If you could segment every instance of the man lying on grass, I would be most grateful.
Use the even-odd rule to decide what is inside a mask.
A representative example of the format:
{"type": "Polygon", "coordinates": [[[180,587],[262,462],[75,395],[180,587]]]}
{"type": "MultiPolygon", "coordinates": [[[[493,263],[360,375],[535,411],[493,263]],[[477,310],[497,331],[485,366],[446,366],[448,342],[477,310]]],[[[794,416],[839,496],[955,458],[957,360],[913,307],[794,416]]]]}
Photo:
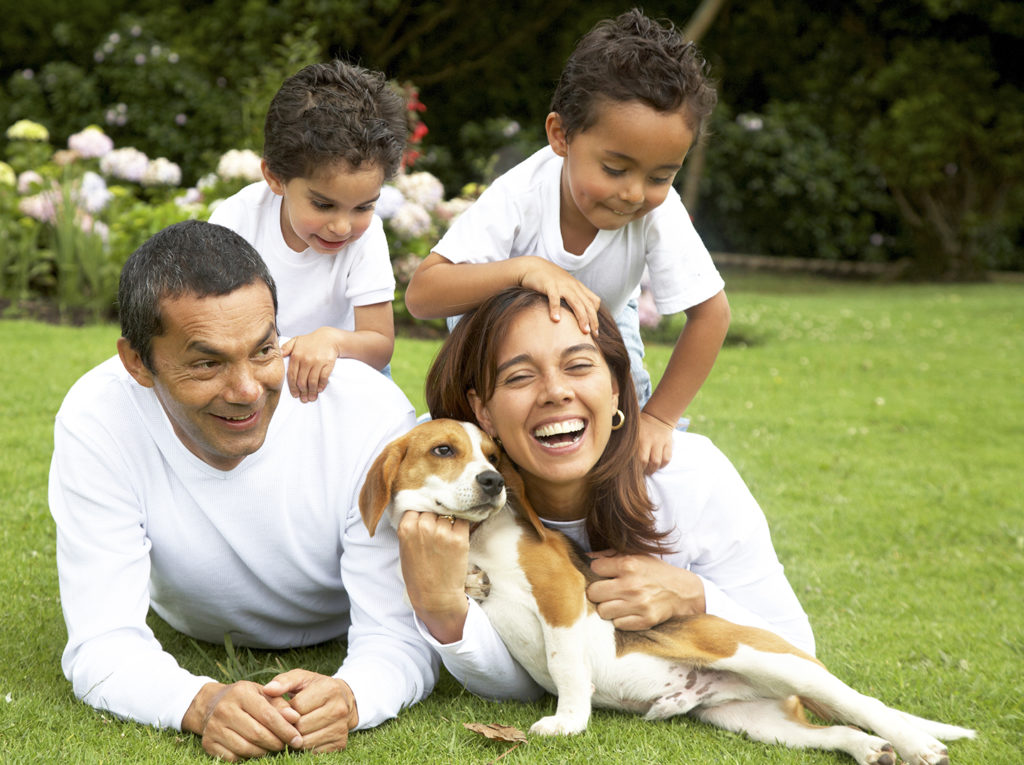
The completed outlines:
{"type": "MultiPolygon", "coordinates": [[[[275,285],[258,254],[236,233],[206,222],[188,221],[159,232],[131,256],[122,272],[119,295],[122,333],[115,356],[84,375],[68,393],[57,416],[48,498],[57,529],[57,563],[68,641],[61,664],[77,695],[90,705],[139,722],[197,733],[207,753],[230,760],[291,748],[324,751],[344,748],[349,730],[375,726],[430,693],[439,665],[403,600],[397,537],[385,530],[371,539],[359,517],[357,498],[367,470],[380,448],[415,424],[414,409],[396,386],[360,361],[339,360],[325,393],[311,406],[280,394],[286,373],[276,331],[275,285]],[[297,668],[263,685],[245,681],[226,685],[187,672],[162,648],[145,622],[150,607],[176,630],[199,639],[265,648],[298,647],[348,636],[348,655],[333,678],[297,668]]],[[[468,677],[472,687],[494,682],[468,677]]]]}

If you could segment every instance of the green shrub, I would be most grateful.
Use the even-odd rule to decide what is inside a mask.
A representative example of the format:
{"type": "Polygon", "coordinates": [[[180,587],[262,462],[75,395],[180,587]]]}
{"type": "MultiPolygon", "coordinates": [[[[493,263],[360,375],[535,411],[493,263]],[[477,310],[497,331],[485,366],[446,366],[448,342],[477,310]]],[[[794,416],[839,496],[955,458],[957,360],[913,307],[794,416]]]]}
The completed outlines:
{"type": "Polygon", "coordinates": [[[905,253],[893,222],[895,211],[886,194],[880,172],[842,147],[834,146],[823,129],[813,122],[799,103],[773,103],[761,114],[741,114],[733,118],[727,106],[720,107],[713,118],[708,143],[698,228],[709,247],[716,250],[846,260],[884,261],[905,253]]]}

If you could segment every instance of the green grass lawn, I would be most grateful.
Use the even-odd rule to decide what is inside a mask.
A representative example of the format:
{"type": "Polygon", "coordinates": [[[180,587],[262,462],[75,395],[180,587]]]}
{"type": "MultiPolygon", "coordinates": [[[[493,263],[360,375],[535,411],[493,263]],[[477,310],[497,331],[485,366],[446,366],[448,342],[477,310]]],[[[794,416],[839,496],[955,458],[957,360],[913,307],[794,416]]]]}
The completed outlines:
{"type": "MultiPolygon", "coordinates": [[[[907,711],[978,729],[979,739],[950,745],[954,763],[1021,763],[1024,734],[1024,532],[1024,287],[1010,284],[967,286],[882,286],[775,277],[728,276],[734,316],[730,340],[690,413],[692,430],[710,436],[738,466],[771,521],[776,547],[815,630],[819,658],[848,683],[907,711]]],[[[114,352],[115,326],[68,328],[12,320],[0,323],[0,413],[0,590],[5,598],[0,626],[0,762],[207,762],[195,737],[118,721],[76,702],[58,664],[65,637],[54,562],[54,528],[47,509],[46,484],[54,415],[65,391],[79,375],[114,352]]],[[[532,738],[500,762],[590,762],[841,763],[851,761],[834,753],[799,752],[761,745],[685,718],[648,724],[632,716],[598,711],[585,735],[555,740],[532,738]]],[[[554,706],[550,699],[535,705],[481,702],[444,676],[434,696],[377,730],[353,735],[346,754],[325,757],[328,761],[409,763],[492,762],[510,747],[466,732],[462,722],[499,723],[525,729],[554,706]]],[[[339,662],[341,645],[278,653],[239,651],[233,662],[223,646],[197,644],[153,620],[157,634],[187,668],[224,679],[297,666],[331,672],[339,662]]],[[[423,412],[422,377],[439,343],[399,338],[393,376],[423,412]]],[[[670,348],[653,345],[647,359],[656,378],[663,370],[670,348]]],[[[288,753],[275,760],[322,762],[324,757],[288,753]]]]}

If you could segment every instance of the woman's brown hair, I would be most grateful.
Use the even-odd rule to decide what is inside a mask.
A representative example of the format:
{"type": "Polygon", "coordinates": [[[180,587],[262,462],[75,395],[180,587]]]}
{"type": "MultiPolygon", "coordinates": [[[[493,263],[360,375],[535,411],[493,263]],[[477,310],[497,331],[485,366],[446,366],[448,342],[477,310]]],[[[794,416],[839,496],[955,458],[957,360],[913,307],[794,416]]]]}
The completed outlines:
{"type": "MultiPolygon", "coordinates": [[[[648,496],[642,467],[637,457],[639,408],[630,372],[629,356],[614,321],[605,309],[598,310],[599,334],[593,337],[619,387],[619,406],[624,416],[623,427],[612,431],[607,447],[588,477],[590,496],[586,499],[593,509],[586,518],[586,529],[593,549],[609,548],[623,554],[667,552],[665,538],[669,532],[659,532],[655,527],[652,504],[648,496]]],[[[426,382],[426,402],[433,418],[443,417],[478,423],[469,401],[468,390],[475,390],[481,401],[489,401],[495,390],[498,348],[518,316],[528,308],[549,306],[545,295],[523,288],[512,288],[500,292],[463,317],[443,345],[428,374],[426,382]]],[[[572,313],[563,300],[562,307],[572,313]]],[[[536,508],[542,516],[544,508],[536,508]]]]}

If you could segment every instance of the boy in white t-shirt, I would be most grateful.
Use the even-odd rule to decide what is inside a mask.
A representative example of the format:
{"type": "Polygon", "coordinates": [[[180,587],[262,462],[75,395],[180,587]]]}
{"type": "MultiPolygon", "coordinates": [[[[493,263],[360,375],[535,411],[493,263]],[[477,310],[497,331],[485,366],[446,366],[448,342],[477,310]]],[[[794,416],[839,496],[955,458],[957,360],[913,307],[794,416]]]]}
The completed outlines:
{"type": "Polygon", "coordinates": [[[526,286],[548,295],[552,320],[558,320],[563,299],[572,310],[584,332],[597,327],[596,309],[602,302],[616,318],[631,353],[632,369],[642,407],[639,452],[649,474],[671,459],[673,429],[712,368],[728,329],[730,314],[722,280],[671,183],[717,100],[698,52],[671,25],[663,26],[635,10],[602,22],[581,39],[561,75],[546,122],[549,145],[496,180],[454,224],[419,267],[406,291],[406,304],[413,316],[428,318],[461,314],[508,286],[526,286]],[[664,374],[653,394],[643,364],[636,300],[645,267],[649,272],[655,304],[663,315],[685,311],[687,319],[664,374]]]}
{"type": "Polygon", "coordinates": [[[217,206],[209,221],[233,229],[250,242],[266,262],[277,286],[279,297],[278,331],[291,339],[281,347],[285,356],[291,356],[288,372],[289,392],[306,403],[322,392],[338,357],[355,358],[385,373],[394,349],[393,302],[395,282],[382,221],[373,213],[383,183],[397,173],[405,146],[407,127],[404,101],[389,85],[382,74],[336,60],[308,66],[286,80],[272,100],[266,117],[262,167],[265,180],[250,185],[217,206]]]}

